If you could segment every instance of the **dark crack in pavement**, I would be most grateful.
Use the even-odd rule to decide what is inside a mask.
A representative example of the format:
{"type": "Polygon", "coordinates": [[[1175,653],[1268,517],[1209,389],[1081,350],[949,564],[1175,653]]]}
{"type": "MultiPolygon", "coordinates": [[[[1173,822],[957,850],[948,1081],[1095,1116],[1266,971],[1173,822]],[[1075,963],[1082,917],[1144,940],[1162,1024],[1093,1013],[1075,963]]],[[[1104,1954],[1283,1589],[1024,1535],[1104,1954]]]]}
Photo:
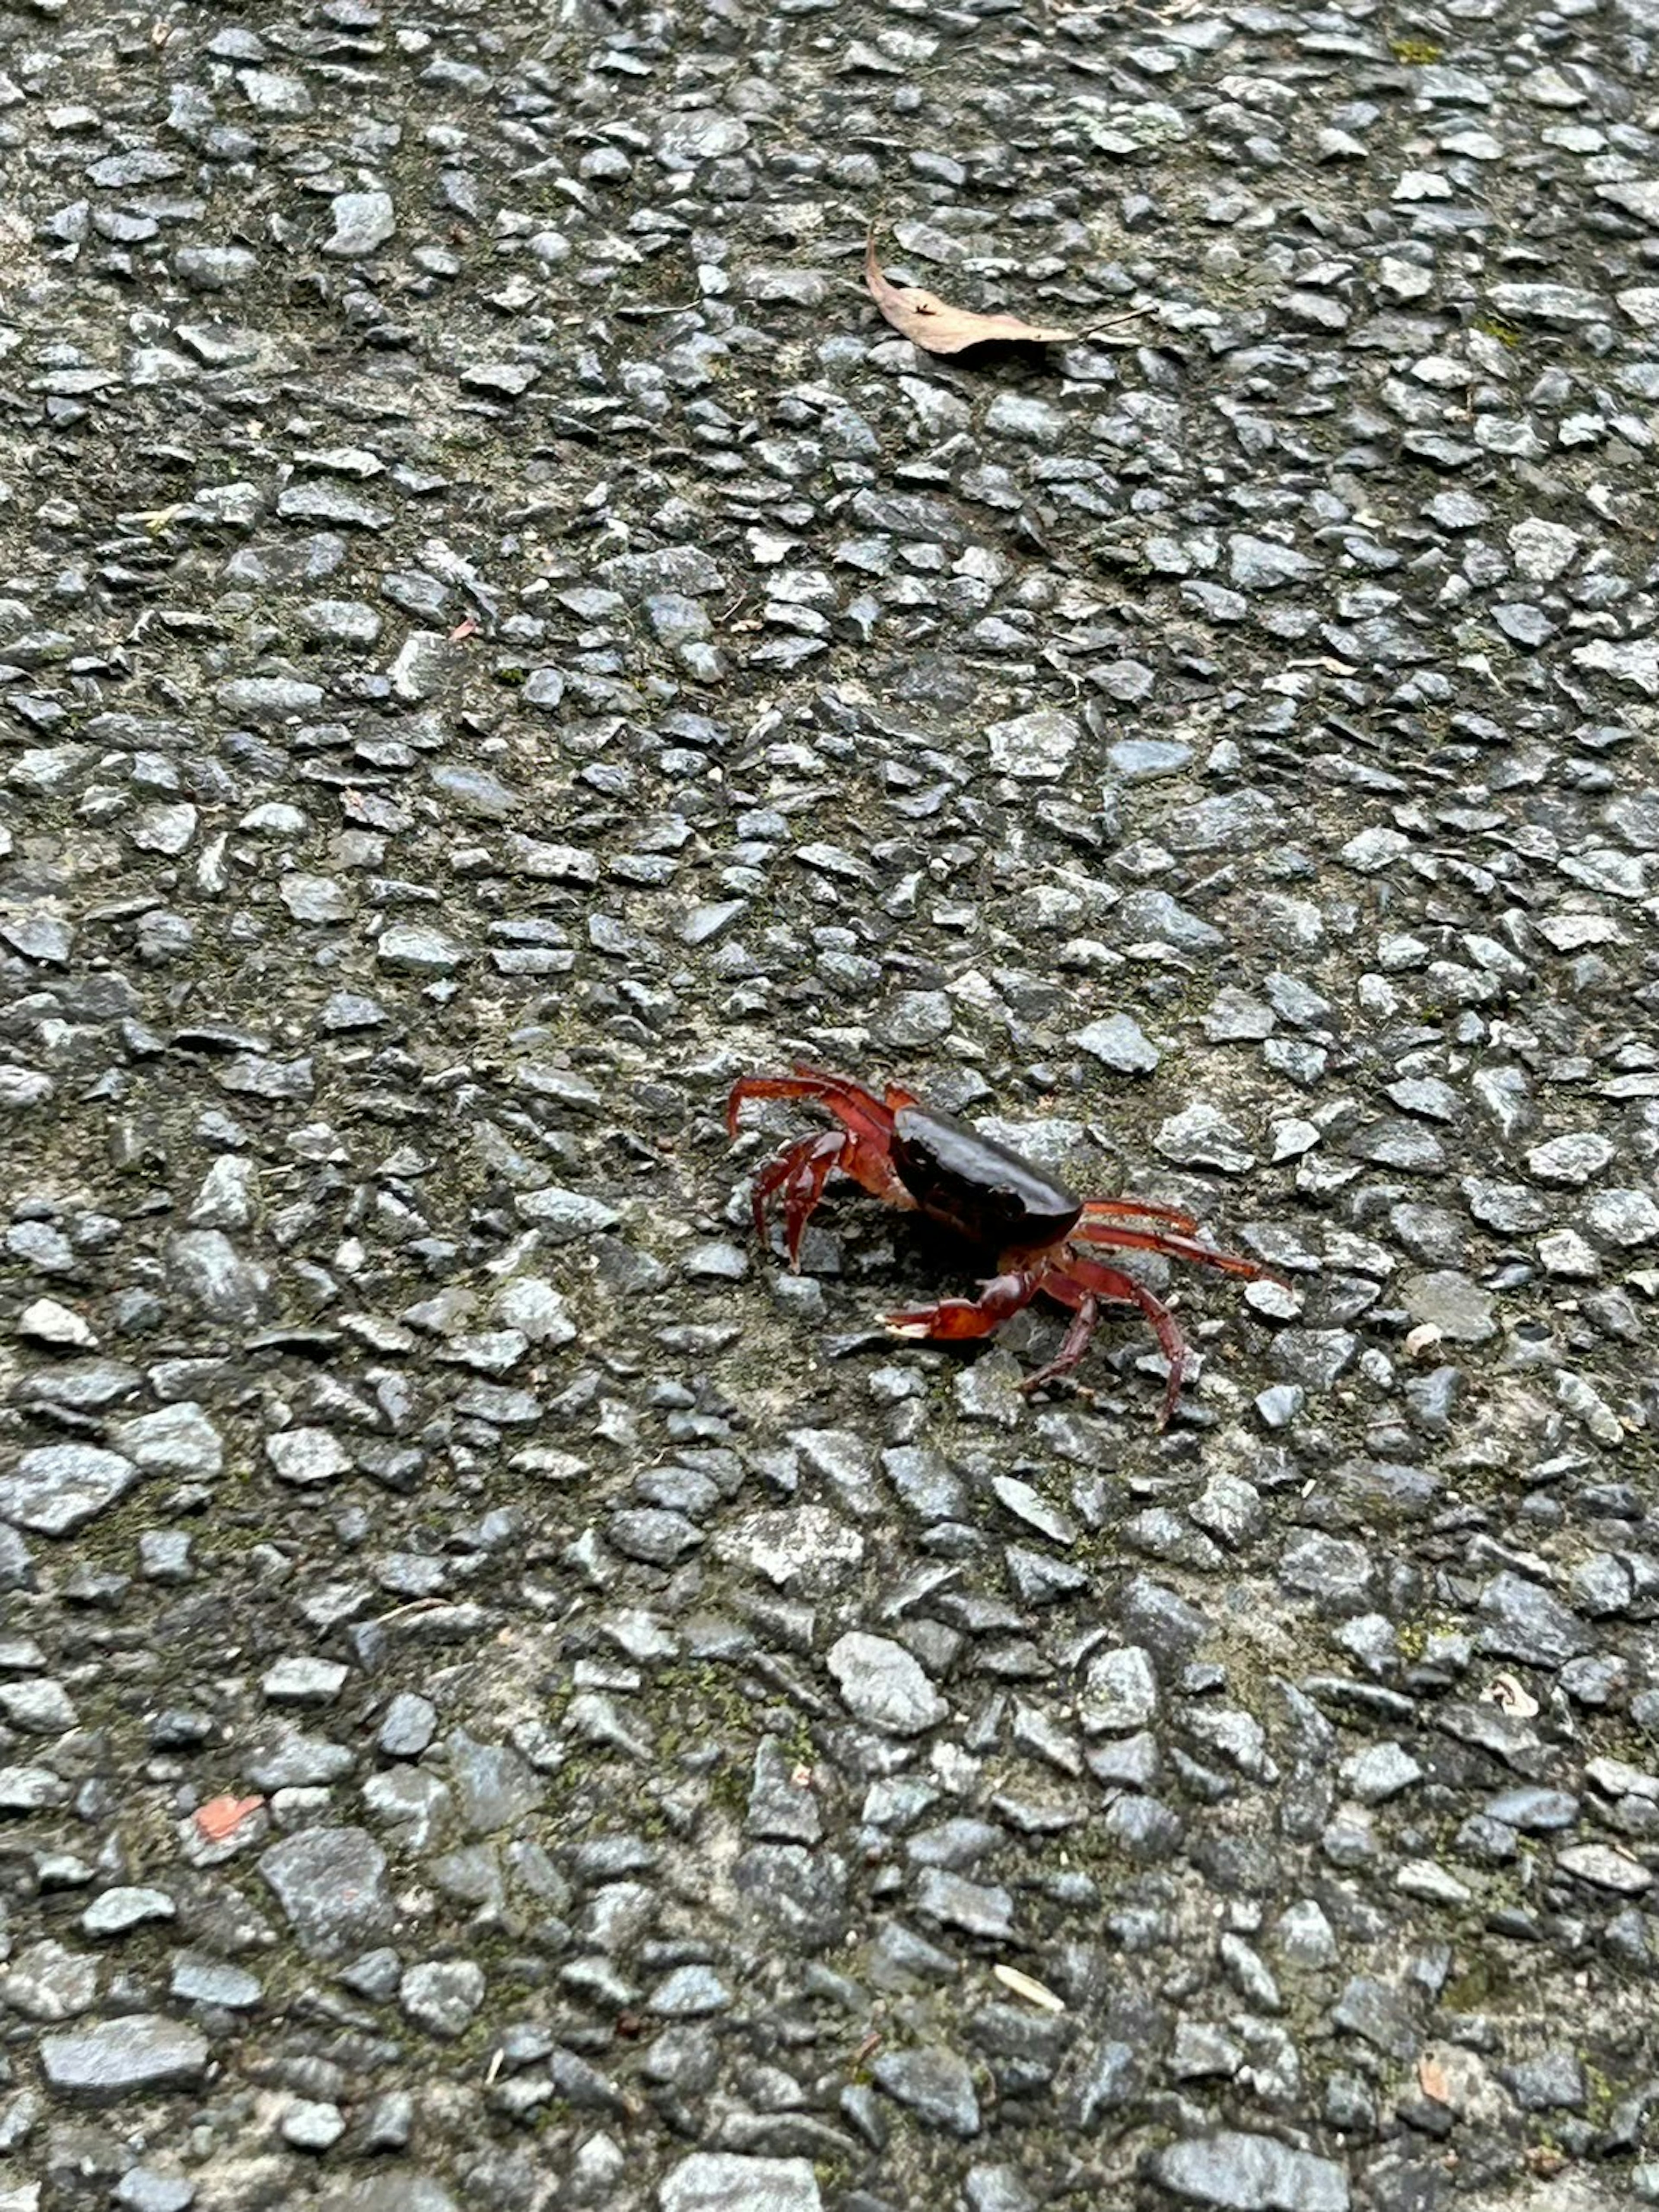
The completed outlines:
{"type": "Polygon", "coordinates": [[[0,19],[0,1103],[8,1139],[0,1396],[0,2212],[1611,2212],[1659,2199],[1659,3],[1111,7],[980,0],[233,5],[22,0],[0,19]],[[1243,1285],[1148,1261],[1200,1358],[1166,1433],[1157,1346],[1115,1310],[1069,1393],[1018,1394],[1064,1323],[1037,1310],[961,1352],[884,1339],[880,1314],[968,1288],[970,1259],[855,1190],[830,1194],[793,1277],[749,1226],[748,1178],[803,1115],[770,1105],[728,1145],[728,1086],[798,1057],[923,1091],[1091,1192],[1174,1202],[1281,1278],[1243,1285]],[[1080,333],[1072,343],[930,359],[879,319],[861,276],[869,225],[893,282],[1080,333]]]}

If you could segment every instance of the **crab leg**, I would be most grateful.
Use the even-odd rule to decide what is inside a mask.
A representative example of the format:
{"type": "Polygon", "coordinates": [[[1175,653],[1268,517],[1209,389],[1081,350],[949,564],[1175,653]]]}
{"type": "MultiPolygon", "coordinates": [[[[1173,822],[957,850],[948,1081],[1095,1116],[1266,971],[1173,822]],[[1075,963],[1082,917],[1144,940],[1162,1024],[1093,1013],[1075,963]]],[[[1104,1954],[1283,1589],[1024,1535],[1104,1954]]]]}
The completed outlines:
{"type": "Polygon", "coordinates": [[[745,1077],[737,1081],[728,1097],[726,1118],[729,1134],[736,1136],[739,1108],[746,1099],[808,1098],[822,1103],[852,1132],[885,1144],[891,1139],[893,1113],[873,1092],[848,1079],[798,1065],[787,1077],[745,1077]]]}
{"type": "Polygon", "coordinates": [[[1085,1201],[1083,1218],[1085,1222],[1092,1217],[1130,1217],[1165,1221],[1182,1233],[1191,1234],[1198,1229],[1197,1218],[1178,1208],[1122,1198],[1085,1201]]]}
{"type": "Polygon", "coordinates": [[[829,1176],[857,1140],[840,1138],[834,1133],[825,1133],[811,1142],[785,1187],[785,1234],[791,1269],[798,1272],[799,1248],[807,1222],[817,1206],[829,1176]]]}
{"type": "Polygon", "coordinates": [[[1169,1376],[1158,1426],[1166,1426],[1177,1402],[1183,1378],[1187,1348],[1184,1338],[1173,1314],[1145,1285],[1123,1272],[1073,1255],[1064,1264],[1050,1270],[1041,1288],[1059,1303],[1080,1309],[1085,1300],[1131,1304],[1139,1308],[1150,1323],[1168,1364],[1169,1376]]]}
{"type": "Polygon", "coordinates": [[[1239,1255],[1225,1253],[1185,1237],[1157,1231],[1134,1230],[1104,1221],[1091,1221],[1086,1215],[1071,1231],[1072,1238],[1079,1243],[1128,1249],[1143,1249],[1207,1266],[1253,1280],[1267,1272],[1259,1263],[1239,1255]]]}
{"type": "Polygon", "coordinates": [[[781,1188],[784,1200],[786,1242],[792,1269],[798,1267],[799,1249],[806,1222],[817,1205],[824,1184],[848,1141],[836,1132],[823,1132],[805,1138],[785,1150],[757,1176],[750,1196],[757,1231],[763,1247],[767,1242],[765,1202],[774,1191],[781,1188]]]}
{"type": "Polygon", "coordinates": [[[893,1109],[850,1079],[799,1066],[790,1077],[741,1079],[733,1087],[727,1102],[727,1128],[735,1135],[739,1109],[746,1098],[808,1098],[823,1105],[842,1125],[842,1132],[821,1133],[791,1145],[758,1175],[751,1198],[758,1235],[765,1243],[765,1202],[775,1190],[783,1189],[786,1243],[792,1269],[798,1267],[800,1240],[830,1173],[837,1167],[868,1191],[897,1206],[914,1211],[915,1200],[902,1185],[890,1163],[893,1109]]]}
{"type": "MultiPolygon", "coordinates": [[[[1093,1291],[1085,1291],[1073,1298],[1065,1298],[1053,1273],[1041,1285],[1044,1292],[1074,1306],[1074,1313],[1058,1353],[1048,1364],[1024,1377],[1018,1388],[1027,1395],[1048,1382],[1072,1372],[1081,1363],[1097,1329],[1100,1317],[1099,1304],[1093,1291]]],[[[1056,1271],[1064,1280],[1063,1271],[1056,1271]]]]}

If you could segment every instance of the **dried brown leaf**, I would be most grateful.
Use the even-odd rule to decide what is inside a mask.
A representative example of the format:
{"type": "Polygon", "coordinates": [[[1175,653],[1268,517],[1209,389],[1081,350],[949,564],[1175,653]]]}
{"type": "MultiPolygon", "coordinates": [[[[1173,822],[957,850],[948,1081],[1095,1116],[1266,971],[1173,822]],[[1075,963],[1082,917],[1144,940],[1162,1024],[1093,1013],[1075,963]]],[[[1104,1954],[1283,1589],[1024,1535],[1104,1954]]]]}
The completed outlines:
{"type": "Polygon", "coordinates": [[[1449,2105],[1451,2100],[1450,2088],[1443,2066],[1433,2055],[1425,2055],[1419,2062],[1418,2072],[1419,2087],[1425,2097],[1437,2103],[1449,2105]]]}
{"type": "Polygon", "coordinates": [[[987,342],[1041,343],[1072,342],[1075,333],[1059,327],[1033,325],[1009,313],[982,314],[955,307],[924,289],[894,286],[882,271],[876,256],[874,225],[866,236],[866,284],[886,321],[924,350],[938,355],[952,355],[987,342]]]}

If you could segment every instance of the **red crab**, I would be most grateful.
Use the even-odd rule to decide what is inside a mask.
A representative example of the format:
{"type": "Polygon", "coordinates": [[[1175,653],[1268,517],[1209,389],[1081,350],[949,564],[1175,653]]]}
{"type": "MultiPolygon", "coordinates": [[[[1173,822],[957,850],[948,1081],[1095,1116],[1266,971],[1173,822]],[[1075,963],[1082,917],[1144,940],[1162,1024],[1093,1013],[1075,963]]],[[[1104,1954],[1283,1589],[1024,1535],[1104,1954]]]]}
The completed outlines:
{"type": "Polygon", "coordinates": [[[1169,1378],[1158,1425],[1165,1425],[1180,1395],[1187,1346],[1173,1315],[1142,1283],[1089,1255],[1085,1248],[1145,1249],[1254,1279],[1267,1272],[1255,1262],[1196,1241],[1196,1219],[1178,1209],[1123,1198],[1083,1200],[1045,1171],[961,1121],[892,1085],[882,1097],[850,1079],[798,1066],[789,1076],[745,1076],[734,1085],[727,1105],[727,1128],[734,1138],[744,1100],[804,1097],[819,1103],[842,1126],[789,1145],[757,1178],[752,1193],[757,1232],[766,1240],[766,1200],[781,1189],[789,1262],[797,1268],[801,1237],[830,1174],[837,1169],[890,1204],[920,1212],[996,1255],[997,1271],[974,1300],[957,1298],[886,1317],[887,1328],[900,1336],[939,1340],[981,1338],[1042,1292],[1073,1316],[1056,1358],[1023,1381],[1027,1392],[1073,1371],[1085,1356],[1104,1303],[1133,1304],[1146,1316],[1169,1364],[1169,1378]]]}

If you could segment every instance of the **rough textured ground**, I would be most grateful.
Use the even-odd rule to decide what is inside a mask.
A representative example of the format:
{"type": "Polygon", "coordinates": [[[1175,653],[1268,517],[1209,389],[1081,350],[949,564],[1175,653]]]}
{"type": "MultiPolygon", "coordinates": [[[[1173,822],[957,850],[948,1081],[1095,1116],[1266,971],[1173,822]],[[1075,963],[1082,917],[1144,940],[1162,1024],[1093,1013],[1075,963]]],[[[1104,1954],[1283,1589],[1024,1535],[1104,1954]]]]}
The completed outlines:
{"type": "Polygon", "coordinates": [[[1658,2198],[1658,1381],[1659,790],[1653,449],[1659,429],[1659,5],[1065,8],[1009,0],[234,8],[43,0],[1,19],[0,1100],[6,1110],[0,1634],[0,2209],[1027,2212],[1050,2203],[1278,2212],[1598,2211],[1658,2198]],[[732,1152],[720,1115],[731,1078],[802,1054],[965,1107],[1097,1190],[1184,1200],[1288,1285],[1178,1284],[1201,1370],[1161,1437],[1158,1363],[1133,1316],[1112,1320],[1073,1394],[1027,1404],[1012,1386],[1057,1327],[1033,1315],[972,1357],[890,1343],[878,1314],[965,1284],[963,1259],[857,1194],[827,1204],[792,1280],[748,1227],[747,1175],[805,1115],[770,1109],[732,1152]],[[899,276],[1085,333],[1044,355],[930,362],[878,321],[858,281],[866,222],[899,276]]]}

